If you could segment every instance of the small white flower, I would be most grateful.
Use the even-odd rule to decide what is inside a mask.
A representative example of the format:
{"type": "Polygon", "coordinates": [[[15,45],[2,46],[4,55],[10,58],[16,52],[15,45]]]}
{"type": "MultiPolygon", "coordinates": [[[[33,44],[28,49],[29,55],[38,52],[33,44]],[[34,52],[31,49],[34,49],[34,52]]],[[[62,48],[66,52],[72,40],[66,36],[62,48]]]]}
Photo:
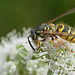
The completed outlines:
{"type": "Polygon", "coordinates": [[[3,69],[7,71],[11,74],[13,74],[16,70],[16,65],[11,61],[7,62],[6,62],[3,67],[3,69]]]}
{"type": "Polygon", "coordinates": [[[19,50],[19,55],[25,60],[21,60],[21,62],[25,63],[24,64],[28,62],[29,60],[30,62],[30,58],[31,59],[33,54],[33,50],[32,50],[28,48],[28,50],[25,49],[25,47],[21,47],[19,50]]]}

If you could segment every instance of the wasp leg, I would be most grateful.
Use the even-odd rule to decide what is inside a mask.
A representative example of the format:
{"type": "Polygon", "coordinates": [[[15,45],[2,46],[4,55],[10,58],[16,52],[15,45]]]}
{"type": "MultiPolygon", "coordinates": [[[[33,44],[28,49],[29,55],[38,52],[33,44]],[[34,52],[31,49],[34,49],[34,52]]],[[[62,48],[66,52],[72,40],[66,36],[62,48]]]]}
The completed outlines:
{"type": "Polygon", "coordinates": [[[40,41],[39,39],[36,43],[36,45],[39,47],[35,50],[38,50],[40,47],[40,41]]]}
{"type": "Polygon", "coordinates": [[[54,40],[56,40],[60,43],[65,46],[66,50],[67,50],[72,53],[75,53],[75,51],[73,51],[73,52],[68,49],[65,44],[57,39],[54,40]]]}
{"type": "Polygon", "coordinates": [[[58,49],[59,51],[59,53],[58,58],[61,53],[60,49],[57,44],[52,41],[51,41],[58,49]]]}
{"type": "Polygon", "coordinates": [[[41,40],[37,40],[36,45],[39,47],[35,50],[38,50],[40,47],[40,43],[41,41],[45,41],[45,39],[41,40]]]}

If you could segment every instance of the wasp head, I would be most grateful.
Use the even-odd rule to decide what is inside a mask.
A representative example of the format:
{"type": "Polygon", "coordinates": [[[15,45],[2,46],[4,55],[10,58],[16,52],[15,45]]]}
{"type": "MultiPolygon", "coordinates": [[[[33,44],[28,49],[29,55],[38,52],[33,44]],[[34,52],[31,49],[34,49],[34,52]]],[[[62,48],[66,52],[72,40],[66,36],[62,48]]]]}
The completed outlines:
{"type": "Polygon", "coordinates": [[[29,38],[31,37],[33,41],[36,41],[37,39],[36,33],[36,29],[33,29],[29,32],[31,33],[28,37],[28,41],[30,45],[34,51],[36,50],[33,46],[29,38]]]}
{"type": "Polygon", "coordinates": [[[37,40],[36,29],[37,28],[31,30],[31,36],[32,40],[35,40],[33,41],[37,40]]]}

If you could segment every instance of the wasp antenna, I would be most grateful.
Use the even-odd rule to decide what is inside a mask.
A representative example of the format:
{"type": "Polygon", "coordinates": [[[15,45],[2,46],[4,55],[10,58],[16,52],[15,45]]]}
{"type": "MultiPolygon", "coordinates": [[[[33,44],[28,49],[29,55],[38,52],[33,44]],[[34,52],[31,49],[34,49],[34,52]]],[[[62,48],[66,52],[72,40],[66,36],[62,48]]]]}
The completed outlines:
{"type": "Polygon", "coordinates": [[[49,24],[56,20],[57,20],[63,17],[75,12],[75,8],[73,8],[60,15],[50,21],[46,22],[49,24]]]}
{"type": "Polygon", "coordinates": [[[33,50],[35,51],[35,49],[32,45],[29,39],[31,36],[30,34],[27,38],[28,38],[28,41],[33,50]]]}

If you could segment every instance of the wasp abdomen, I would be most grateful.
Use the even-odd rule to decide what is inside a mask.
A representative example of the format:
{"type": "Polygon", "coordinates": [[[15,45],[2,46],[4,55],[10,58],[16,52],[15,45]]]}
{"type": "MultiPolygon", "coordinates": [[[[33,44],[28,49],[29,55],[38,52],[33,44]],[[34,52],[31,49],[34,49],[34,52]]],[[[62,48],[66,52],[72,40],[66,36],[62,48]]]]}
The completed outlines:
{"type": "Polygon", "coordinates": [[[74,29],[73,29],[69,26],[62,24],[58,24],[57,27],[56,31],[59,32],[63,33],[63,32],[68,34],[69,35],[73,35],[71,36],[62,36],[60,37],[70,42],[75,43],[75,36],[74,38],[75,33],[74,29]]]}

